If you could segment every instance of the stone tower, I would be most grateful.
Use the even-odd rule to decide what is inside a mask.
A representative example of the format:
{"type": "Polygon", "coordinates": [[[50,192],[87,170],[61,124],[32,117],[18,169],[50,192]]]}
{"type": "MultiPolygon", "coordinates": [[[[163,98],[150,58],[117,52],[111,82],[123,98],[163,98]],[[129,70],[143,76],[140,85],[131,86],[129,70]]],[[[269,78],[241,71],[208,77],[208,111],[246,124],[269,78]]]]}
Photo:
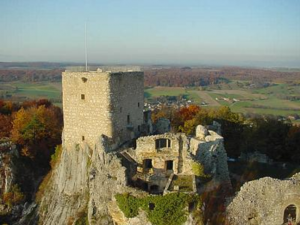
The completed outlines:
{"type": "Polygon", "coordinates": [[[120,144],[133,138],[139,134],[143,120],[144,92],[144,76],[143,72],[114,72],[98,70],[97,71],[81,72],[75,72],[67,71],[62,74],[63,108],[64,116],[64,143],[66,148],[72,148],[77,145],[85,142],[92,149],[101,137],[101,135],[105,135],[115,147],[120,144]]]}

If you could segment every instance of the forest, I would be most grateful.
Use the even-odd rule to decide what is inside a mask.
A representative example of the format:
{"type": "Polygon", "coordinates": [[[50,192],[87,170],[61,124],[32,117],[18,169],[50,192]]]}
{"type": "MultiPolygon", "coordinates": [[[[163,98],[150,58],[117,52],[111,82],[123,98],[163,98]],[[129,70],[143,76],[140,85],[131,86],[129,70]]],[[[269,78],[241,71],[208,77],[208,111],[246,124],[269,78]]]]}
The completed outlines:
{"type": "MultiPolygon", "coordinates": [[[[231,80],[240,80],[265,83],[266,82],[285,81],[291,83],[300,84],[300,71],[284,71],[268,69],[241,68],[237,67],[204,68],[196,68],[184,67],[180,68],[176,67],[168,68],[161,68],[157,69],[150,67],[148,68],[143,68],[145,75],[145,87],[163,86],[174,87],[190,87],[205,86],[223,83],[227,83],[231,80]]],[[[59,67],[55,68],[47,67],[47,69],[35,68],[36,69],[26,68],[0,68],[0,81],[4,82],[19,81],[31,82],[52,81],[61,81],[61,74],[64,68],[59,67]]]]}

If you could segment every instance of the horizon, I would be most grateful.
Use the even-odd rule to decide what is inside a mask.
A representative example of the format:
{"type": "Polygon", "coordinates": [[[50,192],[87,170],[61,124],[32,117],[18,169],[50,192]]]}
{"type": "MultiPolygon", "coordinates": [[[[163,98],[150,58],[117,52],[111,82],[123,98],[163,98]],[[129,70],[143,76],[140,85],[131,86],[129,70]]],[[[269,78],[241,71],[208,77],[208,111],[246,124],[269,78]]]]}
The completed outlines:
{"type": "Polygon", "coordinates": [[[85,63],[84,42],[84,25],[87,21],[87,43],[89,63],[112,64],[163,65],[214,66],[229,66],[271,68],[281,67],[286,68],[300,68],[300,2],[296,0],[287,1],[281,0],[270,0],[262,1],[256,0],[249,2],[222,0],[211,1],[205,0],[201,1],[191,0],[187,3],[182,1],[174,2],[168,0],[161,2],[157,0],[149,2],[121,1],[106,1],[97,2],[92,0],[78,1],[65,0],[61,2],[31,0],[24,2],[18,0],[11,2],[0,2],[0,28],[5,35],[0,35],[0,61],[7,62],[40,62],[85,63]]]}

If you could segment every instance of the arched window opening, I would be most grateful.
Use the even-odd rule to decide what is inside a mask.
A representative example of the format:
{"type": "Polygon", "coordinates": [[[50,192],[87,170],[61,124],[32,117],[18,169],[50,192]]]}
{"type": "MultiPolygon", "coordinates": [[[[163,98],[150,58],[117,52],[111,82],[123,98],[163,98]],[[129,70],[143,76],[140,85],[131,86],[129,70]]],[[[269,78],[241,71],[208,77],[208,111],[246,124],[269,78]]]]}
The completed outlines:
{"type": "Polygon", "coordinates": [[[297,209],[295,205],[292,204],[290,205],[289,206],[285,208],[283,222],[285,223],[292,222],[296,221],[296,211],[297,209]]]}

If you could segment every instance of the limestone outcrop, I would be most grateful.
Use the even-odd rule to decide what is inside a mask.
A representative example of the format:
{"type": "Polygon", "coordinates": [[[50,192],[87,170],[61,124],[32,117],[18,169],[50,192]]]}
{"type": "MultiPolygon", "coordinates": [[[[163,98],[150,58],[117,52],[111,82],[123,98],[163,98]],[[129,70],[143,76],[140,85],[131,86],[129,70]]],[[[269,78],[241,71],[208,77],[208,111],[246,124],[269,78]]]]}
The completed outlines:
{"type": "Polygon", "coordinates": [[[12,209],[5,204],[2,200],[3,199],[3,195],[9,191],[15,183],[16,177],[16,168],[12,159],[12,158],[17,156],[17,152],[15,147],[13,144],[12,146],[10,142],[4,142],[0,144],[0,215],[4,215],[9,213],[12,209]]]}
{"type": "Polygon", "coordinates": [[[125,169],[121,164],[119,159],[112,153],[107,153],[104,139],[100,139],[95,149],[91,150],[87,145],[77,145],[72,149],[65,149],[64,146],[60,160],[57,166],[53,171],[43,198],[42,198],[39,209],[39,223],[45,225],[73,224],[79,220],[88,220],[90,224],[113,224],[108,211],[108,203],[114,194],[125,190],[126,181],[125,178],[125,169]]]}
{"type": "Polygon", "coordinates": [[[286,223],[288,214],[290,214],[294,221],[294,225],[300,222],[299,208],[300,210],[300,173],[293,175],[292,179],[280,180],[267,177],[245,183],[235,197],[231,199],[227,209],[228,218],[229,224],[236,225],[240,224],[263,225],[280,225],[286,223]]]}

